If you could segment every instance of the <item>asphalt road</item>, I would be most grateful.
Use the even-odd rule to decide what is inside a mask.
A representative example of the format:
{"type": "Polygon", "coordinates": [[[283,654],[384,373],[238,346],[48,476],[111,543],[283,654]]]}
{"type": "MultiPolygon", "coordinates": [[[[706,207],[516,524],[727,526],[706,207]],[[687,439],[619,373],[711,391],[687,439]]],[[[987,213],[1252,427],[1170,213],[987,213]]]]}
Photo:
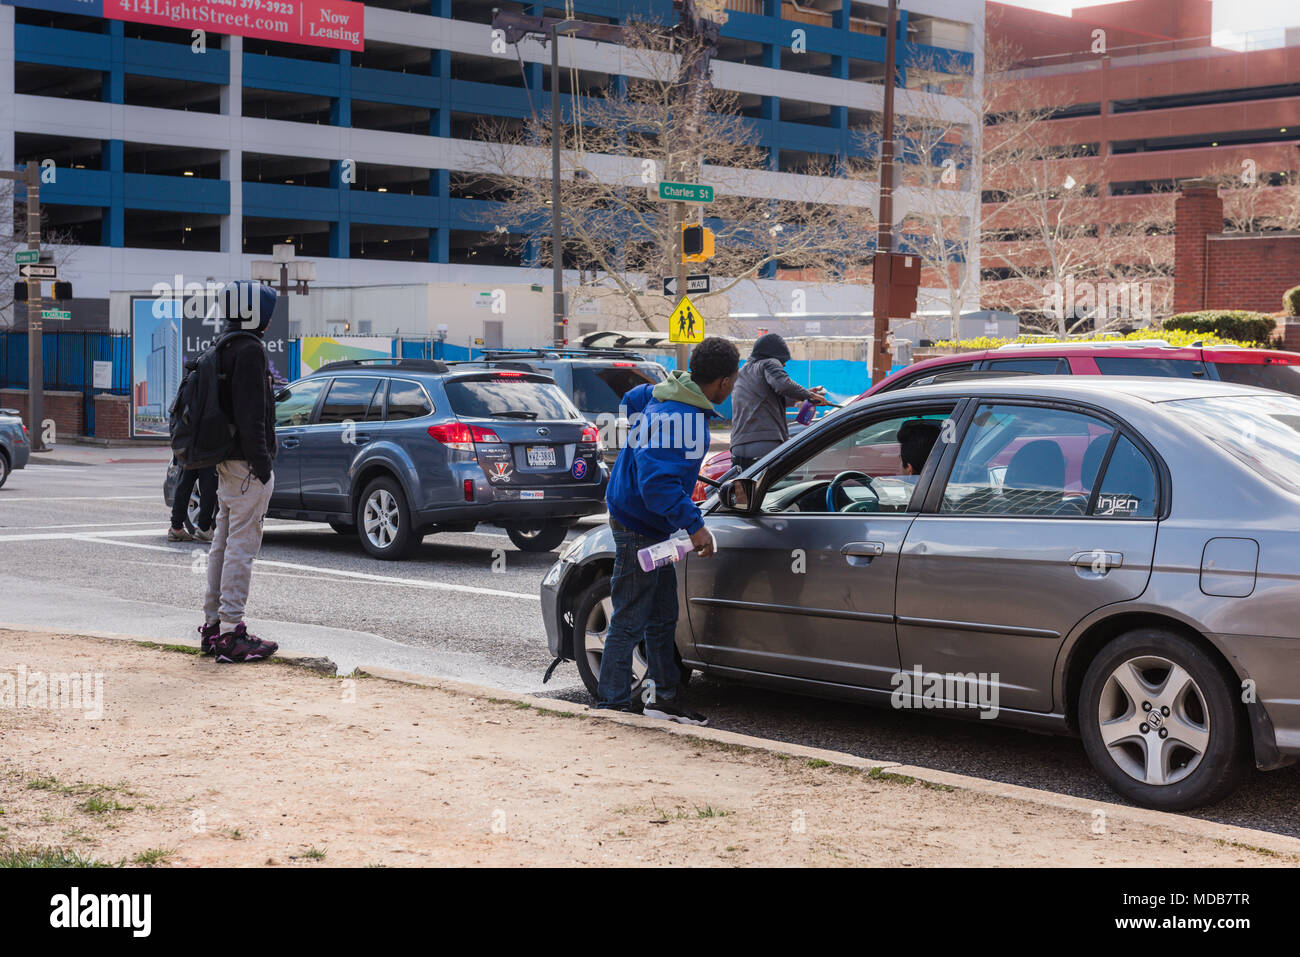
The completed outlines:
{"type": "MultiPolygon", "coordinates": [[[[330,655],[345,672],[360,661],[584,702],[587,697],[572,663],[563,664],[545,687],[540,677],[550,663],[537,598],[538,584],[556,556],[521,554],[500,530],[484,527],[474,533],[430,536],[413,559],[395,564],[371,559],[357,543],[323,526],[269,520],[248,608],[251,629],[295,652],[330,655]]],[[[161,498],[162,450],[115,450],[118,461],[91,466],[34,465],[13,475],[0,493],[0,624],[145,635],[160,638],[192,637],[201,617],[205,545],[165,543],[166,511],[161,498]]],[[[966,721],[805,698],[696,677],[691,686],[692,701],[715,726],[776,739],[935,768],[1105,801],[1118,800],[1090,768],[1079,741],[1002,728],[985,721],[966,721]]],[[[1196,816],[1299,837],[1300,766],[1256,775],[1237,796],[1196,816]]]]}

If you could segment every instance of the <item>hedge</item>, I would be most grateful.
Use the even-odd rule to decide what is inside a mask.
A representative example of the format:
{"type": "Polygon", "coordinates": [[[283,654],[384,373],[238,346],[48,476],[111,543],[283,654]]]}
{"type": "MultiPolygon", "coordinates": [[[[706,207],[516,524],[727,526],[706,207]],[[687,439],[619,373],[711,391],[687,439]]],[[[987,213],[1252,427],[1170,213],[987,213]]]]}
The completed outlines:
{"type": "Polygon", "coordinates": [[[1274,318],[1266,314],[1239,310],[1206,310],[1175,315],[1164,320],[1163,329],[1170,330],[1210,334],[1224,339],[1268,345],[1274,337],[1276,325],[1274,318]]]}
{"type": "Polygon", "coordinates": [[[1300,317],[1300,286],[1296,286],[1286,291],[1283,297],[1283,307],[1288,316],[1293,317],[1300,317]]]}

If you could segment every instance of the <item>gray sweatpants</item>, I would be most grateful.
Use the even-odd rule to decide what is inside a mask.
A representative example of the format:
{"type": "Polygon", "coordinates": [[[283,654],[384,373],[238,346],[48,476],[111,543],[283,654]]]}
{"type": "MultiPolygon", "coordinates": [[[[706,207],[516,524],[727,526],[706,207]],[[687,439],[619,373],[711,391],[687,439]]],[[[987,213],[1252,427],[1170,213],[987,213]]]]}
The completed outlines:
{"type": "Polygon", "coordinates": [[[217,465],[217,512],[213,538],[208,555],[205,621],[211,623],[219,619],[222,633],[230,632],[243,621],[253,563],[261,544],[264,518],[274,485],[274,475],[265,485],[254,476],[247,462],[240,460],[228,460],[217,465]]]}

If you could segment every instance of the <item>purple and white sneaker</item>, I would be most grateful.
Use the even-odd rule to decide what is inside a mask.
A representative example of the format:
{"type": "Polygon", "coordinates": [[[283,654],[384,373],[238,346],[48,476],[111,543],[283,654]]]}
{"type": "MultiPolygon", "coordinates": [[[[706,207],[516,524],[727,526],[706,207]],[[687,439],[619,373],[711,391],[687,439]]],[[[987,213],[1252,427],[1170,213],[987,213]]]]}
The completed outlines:
{"type": "Polygon", "coordinates": [[[197,629],[200,635],[200,647],[202,655],[207,656],[211,656],[215,654],[215,642],[220,634],[220,622],[214,622],[209,624],[204,624],[197,629]]]}
{"type": "Polygon", "coordinates": [[[270,658],[278,649],[278,643],[265,641],[247,632],[245,624],[241,622],[233,631],[222,633],[214,642],[216,661],[229,663],[248,662],[270,658]]]}

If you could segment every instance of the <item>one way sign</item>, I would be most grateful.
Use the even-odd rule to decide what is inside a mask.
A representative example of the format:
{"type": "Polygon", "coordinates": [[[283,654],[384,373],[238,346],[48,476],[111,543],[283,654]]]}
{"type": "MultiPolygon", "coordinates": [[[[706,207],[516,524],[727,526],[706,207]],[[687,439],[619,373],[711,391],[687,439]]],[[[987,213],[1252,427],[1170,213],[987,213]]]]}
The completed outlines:
{"type": "Polygon", "coordinates": [[[52,279],[57,278],[57,267],[53,265],[46,265],[24,264],[19,269],[20,275],[25,278],[35,278],[52,279]]]}
{"type": "MultiPolygon", "coordinates": [[[[686,294],[697,293],[708,293],[710,289],[710,277],[706,274],[686,276],[686,294]]],[[[673,297],[678,295],[678,287],[677,277],[663,277],[663,295],[673,297]]]]}

